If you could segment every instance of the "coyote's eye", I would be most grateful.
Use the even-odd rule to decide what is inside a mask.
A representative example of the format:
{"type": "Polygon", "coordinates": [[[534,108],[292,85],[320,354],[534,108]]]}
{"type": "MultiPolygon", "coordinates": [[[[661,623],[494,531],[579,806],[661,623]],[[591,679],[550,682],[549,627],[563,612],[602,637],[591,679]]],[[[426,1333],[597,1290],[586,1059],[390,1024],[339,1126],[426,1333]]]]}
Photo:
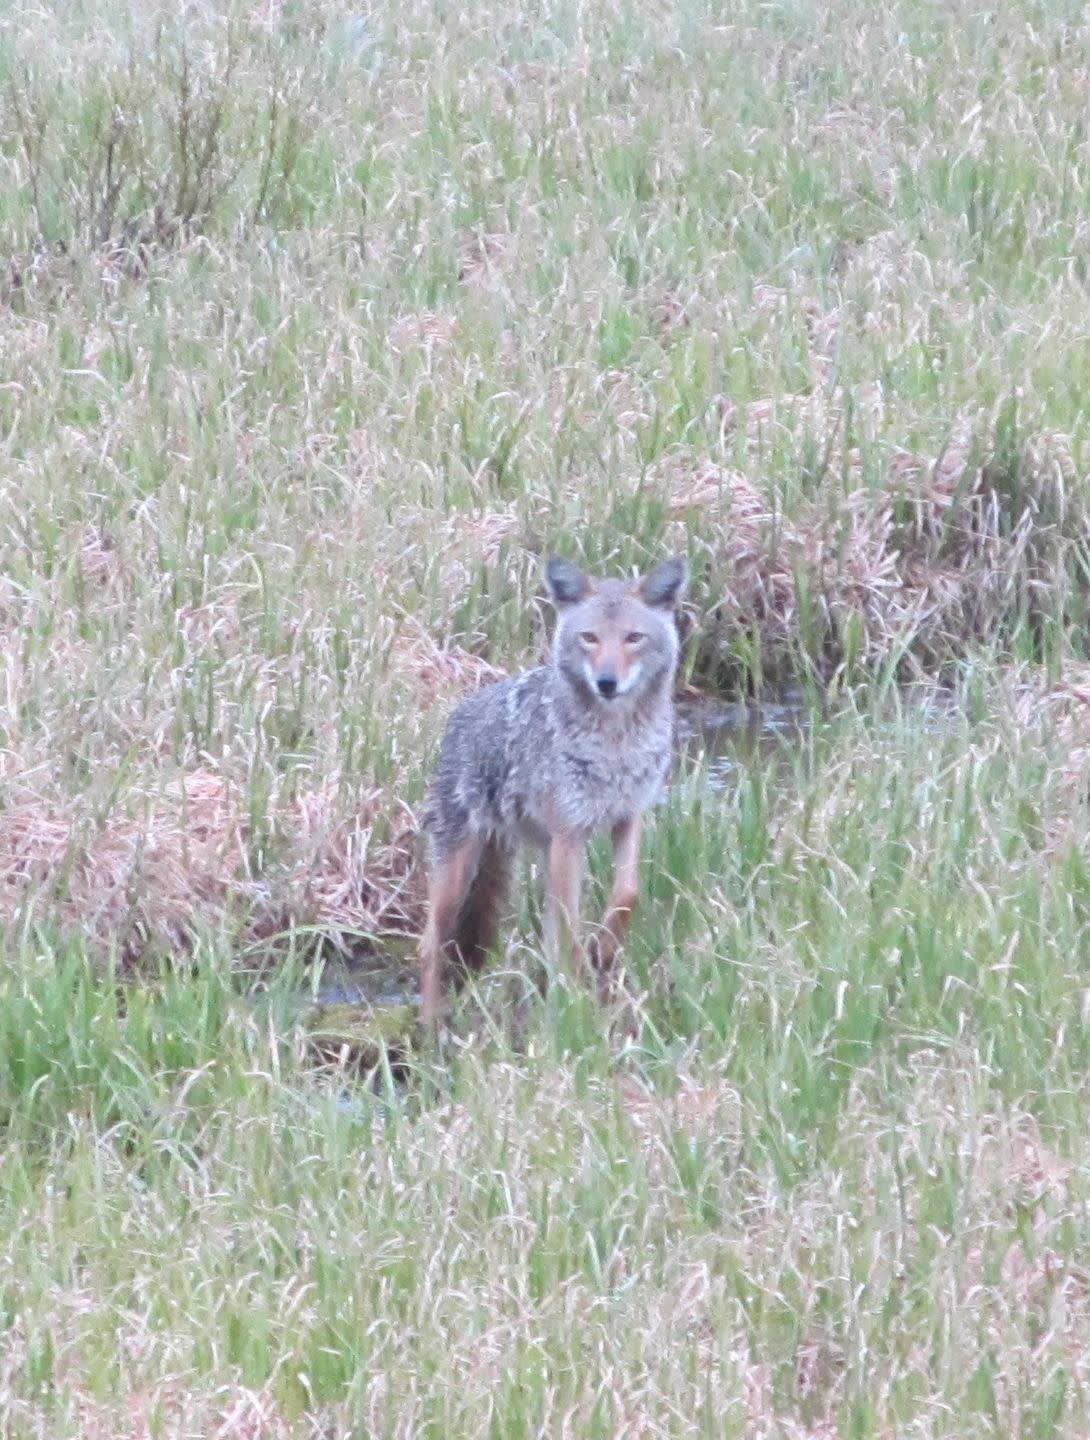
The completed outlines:
{"type": "Polygon", "coordinates": [[[625,642],[627,645],[634,646],[643,642],[646,638],[645,634],[638,632],[631,632],[625,636],[625,642]]]}
{"type": "Polygon", "coordinates": [[[580,636],[581,642],[588,646],[595,646],[599,643],[599,638],[597,634],[593,632],[582,632],[580,636]]]}

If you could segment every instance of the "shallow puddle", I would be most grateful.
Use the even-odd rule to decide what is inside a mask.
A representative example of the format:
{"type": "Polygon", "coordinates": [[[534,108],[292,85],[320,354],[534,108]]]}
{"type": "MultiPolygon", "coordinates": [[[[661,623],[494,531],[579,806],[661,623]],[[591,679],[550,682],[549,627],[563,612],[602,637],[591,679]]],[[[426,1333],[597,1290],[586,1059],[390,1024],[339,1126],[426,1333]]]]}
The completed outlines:
{"type": "Polygon", "coordinates": [[[295,1023],[301,1030],[306,1054],[318,1067],[330,1067],[359,1075],[377,1070],[385,1062],[395,1066],[410,1044],[417,1027],[420,997],[412,956],[415,944],[403,937],[392,936],[352,955],[333,957],[296,992],[295,1023]]]}
{"type": "MultiPolygon", "coordinates": [[[[387,1007],[415,1004],[419,1001],[413,966],[401,959],[369,956],[362,959],[344,959],[326,965],[317,985],[308,997],[314,1005],[325,1006],[381,1005],[387,1007]]],[[[399,948],[403,948],[404,942],[399,940],[399,948]]]]}
{"type": "Polygon", "coordinates": [[[775,701],[726,703],[712,699],[685,701],[678,706],[677,727],[679,750],[684,758],[705,763],[708,782],[714,789],[730,782],[740,768],[762,758],[770,758],[785,741],[803,736],[812,724],[813,711],[801,694],[789,692],[775,701]]]}
{"type": "MultiPolygon", "coordinates": [[[[817,705],[800,690],[787,690],[773,700],[726,703],[710,698],[678,703],[677,726],[679,752],[686,760],[704,763],[708,784],[717,789],[732,781],[739,770],[762,760],[772,761],[788,746],[803,739],[818,721],[834,720],[840,704],[850,713],[851,699],[817,705]]],[[[875,724],[896,726],[904,716],[911,716],[913,725],[927,731],[945,731],[964,711],[953,689],[933,682],[923,681],[903,684],[876,703],[870,713],[875,724]]]]}

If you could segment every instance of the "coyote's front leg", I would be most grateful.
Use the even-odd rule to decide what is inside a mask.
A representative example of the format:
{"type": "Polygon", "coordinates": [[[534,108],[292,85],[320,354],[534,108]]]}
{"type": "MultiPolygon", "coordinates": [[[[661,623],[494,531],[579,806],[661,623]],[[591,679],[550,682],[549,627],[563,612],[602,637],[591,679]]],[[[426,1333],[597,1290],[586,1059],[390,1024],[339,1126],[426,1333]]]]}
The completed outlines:
{"type": "Polygon", "coordinates": [[[638,905],[638,869],[643,816],[636,814],[617,823],[612,830],[614,858],[614,878],[608,906],[596,944],[594,957],[597,968],[603,972],[609,969],[627,936],[633,912],[638,905]]]}
{"type": "Polygon", "coordinates": [[[565,833],[552,836],[548,854],[548,876],[544,922],[546,947],[554,961],[562,964],[569,963],[573,973],[580,975],[585,969],[585,952],[580,931],[580,912],[584,865],[584,842],[581,837],[565,833]]]}

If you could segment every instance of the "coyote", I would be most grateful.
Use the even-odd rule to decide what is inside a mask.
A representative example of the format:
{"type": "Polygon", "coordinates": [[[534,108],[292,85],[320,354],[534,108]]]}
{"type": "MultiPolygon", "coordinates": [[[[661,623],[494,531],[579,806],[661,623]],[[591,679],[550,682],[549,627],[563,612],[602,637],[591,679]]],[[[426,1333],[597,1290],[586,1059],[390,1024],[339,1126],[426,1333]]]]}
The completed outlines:
{"type": "Polygon", "coordinates": [[[607,970],[626,935],[638,893],[638,859],[642,814],[661,789],[668,768],[673,740],[673,685],[680,645],[673,613],[688,576],[684,561],[668,558],[638,581],[594,580],[566,561],[553,556],[545,567],[546,586],[558,614],[551,663],[485,687],[462,702],[448,721],[425,812],[429,857],[428,918],[420,949],[423,1014],[431,1026],[440,1018],[444,972],[449,961],[463,974],[479,969],[495,939],[519,844],[533,845],[544,855],[547,877],[545,940],[554,957],[566,949],[577,970],[585,969],[586,952],[578,930],[585,845],[592,835],[609,830],[614,846],[614,879],[607,911],[592,953],[598,968],[607,970]]]}

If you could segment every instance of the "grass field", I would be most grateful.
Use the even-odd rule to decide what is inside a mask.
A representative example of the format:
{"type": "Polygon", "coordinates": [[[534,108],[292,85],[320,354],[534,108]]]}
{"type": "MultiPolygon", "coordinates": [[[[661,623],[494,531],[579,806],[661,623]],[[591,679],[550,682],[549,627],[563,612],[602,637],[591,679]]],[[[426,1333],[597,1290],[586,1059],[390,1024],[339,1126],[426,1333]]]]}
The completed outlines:
{"type": "Polygon", "coordinates": [[[274,0],[248,4],[13,3],[0,26],[0,1434],[22,1437],[353,1437],[1075,1437],[1090,1434],[1090,945],[1088,597],[1090,34],[1082,7],[1051,0],[977,10],[962,4],[557,0],[524,7],[274,0]],[[650,831],[645,902],[627,956],[628,998],[606,1011],[558,982],[539,995],[534,901],[523,896],[506,955],[461,1007],[445,1054],[316,1060],[298,1015],[316,960],[367,946],[402,956],[421,920],[415,817],[443,717],[458,695],[543,653],[540,559],[552,547],[599,569],[623,570],[678,549],[692,561],[684,684],[730,700],[797,684],[814,706],[808,726],[723,771],[690,756],[650,831]]]}

